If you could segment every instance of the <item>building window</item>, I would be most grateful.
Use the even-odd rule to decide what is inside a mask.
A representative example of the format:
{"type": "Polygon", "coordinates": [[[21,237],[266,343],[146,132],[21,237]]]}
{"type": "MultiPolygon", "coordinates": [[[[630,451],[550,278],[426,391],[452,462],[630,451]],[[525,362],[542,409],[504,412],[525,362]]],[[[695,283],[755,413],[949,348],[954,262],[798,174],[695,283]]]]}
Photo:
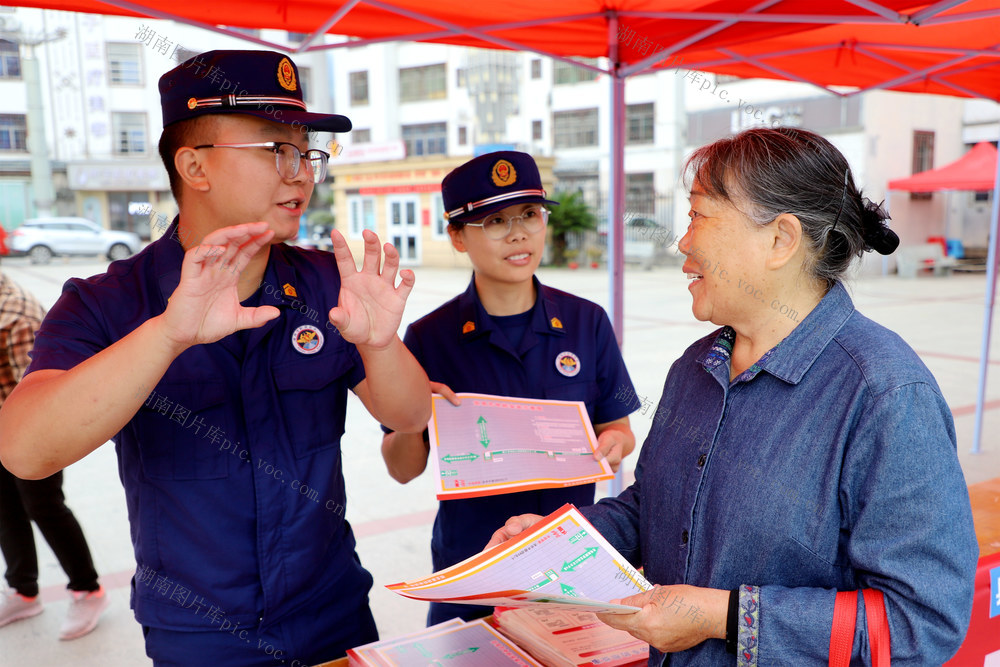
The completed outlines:
{"type": "Polygon", "coordinates": [[[441,99],[445,99],[447,95],[446,78],[446,65],[442,64],[399,69],[399,93],[401,102],[408,102],[441,99]]]}
{"type": "Polygon", "coordinates": [[[650,217],[655,209],[654,175],[651,171],[644,173],[629,173],[625,175],[625,202],[626,212],[639,217],[650,217]]]}
{"type": "Polygon", "coordinates": [[[461,88],[465,87],[467,83],[467,70],[464,68],[458,68],[455,70],[456,78],[456,87],[461,88]]]}
{"type": "Polygon", "coordinates": [[[416,125],[402,125],[402,138],[405,145],[407,157],[447,153],[447,124],[442,122],[416,125]]]}
{"type": "Polygon", "coordinates": [[[467,145],[467,130],[466,126],[460,126],[458,129],[458,145],[463,146],[467,145]]]}
{"type": "Polygon", "coordinates": [[[654,104],[650,103],[630,105],[626,106],[627,144],[654,144],[654,104]]]}
{"type": "Polygon", "coordinates": [[[5,40],[0,40],[0,79],[19,79],[21,76],[21,71],[18,44],[5,40]]]}
{"type": "Polygon", "coordinates": [[[539,58],[535,58],[531,60],[531,79],[540,79],[542,76],[542,60],[539,58]]]}
{"type": "Polygon", "coordinates": [[[368,71],[350,72],[350,86],[351,104],[357,106],[369,104],[368,71]]]}
{"type": "Polygon", "coordinates": [[[449,240],[449,236],[447,232],[447,222],[444,218],[444,213],[443,198],[441,193],[431,193],[431,206],[432,238],[435,240],[449,240]]]}
{"type": "Polygon", "coordinates": [[[310,103],[314,101],[311,96],[312,88],[312,83],[311,68],[298,66],[299,82],[304,102],[310,103]]]}
{"type": "Polygon", "coordinates": [[[566,148],[598,145],[598,108],[556,112],[553,115],[553,122],[552,129],[555,148],[566,148]]]}
{"type": "Polygon", "coordinates": [[[352,143],[356,144],[371,143],[371,131],[368,127],[363,129],[354,129],[351,133],[352,143]]]}
{"type": "Polygon", "coordinates": [[[541,141],[543,137],[542,120],[532,120],[532,140],[537,141],[541,141]]]}
{"type": "Polygon", "coordinates": [[[142,155],[146,153],[147,126],[145,113],[112,113],[113,135],[113,153],[120,155],[142,155]]]}
{"type": "Polygon", "coordinates": [[[375,230],[375,197],[349,196],[347,200],[349,212],[349,233],[352,238],[362,238],[362,232],[364,229],[375,230]]]}
{"type": "MultiPolygon", "coordinates": [[[[596,80],[598,76],[598,72],[588,68],[576,66],[561,60],[556,60],[553,64],[553,76],[554,84],[558,85],[563,84],[571,84],[596,80]]],[[[598,65],[597,59],[591,58],[578,58],[577,61],[583,63],[594,66],[598,65]]]]}
{"type": "Polygon", "coordinates": [[[140,43],[108,43],[107,48],[108,67],[110,74],[110,84],[115,85],[142,85],[140,43]]]}
{"type": "Polygon", "coordinates": [[[0,150],[7,151],[27,151],[26,136],[27,132],[26,127],[26,116],[22,114],[0,114],[0,150]]]}
{"type": "Polygon", "coordinates": [[[286,38],[289,44],[302,44],[309,35],[309,33],[301,32],[287,32],[286,38]]]}
{"type": "MultiPolygon", "coordinates": [[[[923,131],[915,130],[913,136],[913,146],[912,175],[932,169],[934,160],[934,131],[923,131]]],[[[927,192],[911,192],[910,199],[926,200],[931,199],[933,193],[927,192]]]]}

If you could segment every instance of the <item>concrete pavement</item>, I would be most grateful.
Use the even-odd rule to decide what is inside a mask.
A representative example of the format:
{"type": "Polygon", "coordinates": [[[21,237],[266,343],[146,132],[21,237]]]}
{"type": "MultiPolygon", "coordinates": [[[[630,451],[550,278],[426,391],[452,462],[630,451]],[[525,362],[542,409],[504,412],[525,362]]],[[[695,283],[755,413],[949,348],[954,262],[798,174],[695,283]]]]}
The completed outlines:
{"type": "MultiPolygon", "coordinates": [[[[68,503],[84,527],[102,581],[111,594],[111,604],[94,633],[72,642],[57,641],[58,628],[68,606],[65,576],[45,542],[36,531],[45,614],[0,629],[0,654],[3,664],[102,666],[151,664],[144,654],[141,632],[128,607],[128,583],[135,566],[113,447],[106,446],[66,470],[65,487],[68,503]]],[[[920,355],[936,377],[955,416],[960,458],[969,484],[1000,475],[1000,342],[993,343],[992,379],[981,454],[970,455],[985,283],[983,274],[957,274],[950,277],[902,280],[893,276],[859,279],[848,285],[857,306],[865,314],[900,334],[920,355]]],[[[348,495],[347,517],[356,530],[360,558],[376,579],[370,600],[383,638],[423,628],[426,605],[389,593],[383,585],[428,574],[431,570],[429,541],[436,503],[427,473],[404,487],[387,476],[379,454],[380,430],[355,397],[350,399],[343,453],[348,495]]],[[[639,396],[656,403],[669,366],[691,342],[713,329],[714,325],[697,322],[691,314],[687,282],[678,265],[646,271],[630,268],[626,271],[624,355],[639,396]]],[[[49,306],[55,301],[67,276],[87,276],[103,271],[106,264],[82,259],[58,260],[47,266],[33,266],[22,260],[4,260],[0,268],[49,306]]],[[[464,271],[417,268],[417,284],[408,304],[404,325],[463,290],[470,276],[464,271]]],[[[541,281],[607,305],[608,279],[605,270],[541,270],[541,281]]],[[[640,443],[650,427],[650,417],[635,413],[631,421],[640,443]]],[[[625,465],[634,466],[635,455],[625,465]]]]}

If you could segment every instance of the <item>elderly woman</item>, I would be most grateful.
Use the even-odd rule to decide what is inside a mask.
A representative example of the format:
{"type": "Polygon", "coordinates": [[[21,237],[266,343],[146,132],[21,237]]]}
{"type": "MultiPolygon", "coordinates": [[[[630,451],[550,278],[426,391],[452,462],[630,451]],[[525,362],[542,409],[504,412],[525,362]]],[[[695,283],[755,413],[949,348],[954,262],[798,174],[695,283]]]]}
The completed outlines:
{"type": "MultiPolygon", "coordinates": [[[[638,459],[634,484],[619,495],[582,510],[595,527],[658,587],[623,601],[642,608],[636,614],[601,618],[652,644],[650,665],[821,665],[829,660],[836,593],[870,588],[883,594],[895,665],[942,665],[960,646],[969,621],[978,551],[950,411],[932,375],[903,339],[858,313],[841,281],[853,260],[869,249],[889,255],[899,240],[884,224],[885,213],[858,192],[845,157],[824,138],[801,129],[751,129],[697,150],[687,164],[692,175],[690,225],[680,243],[696,318],[723,327],[691,345],[669,370],[655,420],[638,459]]],[[[871,664],[865,605],[860,596],[848,615],[854,619],[852,664],[871,664]]],[[[515,536],[539,517],[524,515],[510,519],[490,544],[515,536]]]]}

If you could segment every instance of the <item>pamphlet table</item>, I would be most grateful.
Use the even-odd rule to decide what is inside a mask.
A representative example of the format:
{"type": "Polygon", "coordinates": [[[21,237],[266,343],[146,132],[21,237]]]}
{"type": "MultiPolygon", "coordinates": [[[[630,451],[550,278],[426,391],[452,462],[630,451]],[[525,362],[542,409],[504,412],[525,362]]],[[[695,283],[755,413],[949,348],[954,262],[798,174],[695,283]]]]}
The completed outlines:
{"type": "MultiPolygon", "coordinates": [[[[348,659],[345,657],[339,659],[323,663],[314,667],[347,667],[349,663],[348,659]]],[[[495,627],[496,627],[496,623],[495,623],[492,615],[485,618],[484,620],[495,627]]]]}
{"type": "MultiPolygon", "coordinates": [[[[1000,667],[1000,477],[968,487],[980,554],[975,583],[974,602],[970,626],[964,642],[952,660],[946,663],[946,667],[1000,667]]],[[[347,657],[317,665],[316,667],[348,667],[347,657]]]]}
{"type": "Polygon", "coordinates": [[[1000,477],[968,487],[969,491],[980,554],[975,583],[974,601],[970,626],[964,642],[952,660],[945,664],[949,667],[969,666],[995,667],[1000,666],[1000,477]]]}

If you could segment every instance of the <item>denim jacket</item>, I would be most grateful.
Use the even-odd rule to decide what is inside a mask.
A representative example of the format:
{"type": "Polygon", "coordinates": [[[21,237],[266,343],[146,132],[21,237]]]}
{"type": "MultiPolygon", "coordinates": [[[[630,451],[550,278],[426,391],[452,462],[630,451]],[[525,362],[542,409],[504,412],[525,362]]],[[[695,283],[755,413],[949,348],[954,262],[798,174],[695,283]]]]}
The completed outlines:
{"type": "MultiPolygon", "coordinates": [[[[858,313],[845,289],[837,283],[787,338],[731,384],[725,328],[696,342],[671,366],[651,429],[638,458],[635,483],[618,496],[581,510],[602,534],[654,583],[742,590],[738,656],[726,652],[723,640],[712,639],[670,657],[651,650],[649,665],[827,665],[835,592],[869,587],[884,592],[894,665],[941,665],[958,650],[969,624],[978,551],[966,485],[959,465],[952,415],[934,379],[913,350],[898,336],[858,313]]],[[[870,664],[864,608],[859,598],[852,664],[870,664]]],[[[667,611],[695,623],[699,615],[675,597],[667,611]]]]}

